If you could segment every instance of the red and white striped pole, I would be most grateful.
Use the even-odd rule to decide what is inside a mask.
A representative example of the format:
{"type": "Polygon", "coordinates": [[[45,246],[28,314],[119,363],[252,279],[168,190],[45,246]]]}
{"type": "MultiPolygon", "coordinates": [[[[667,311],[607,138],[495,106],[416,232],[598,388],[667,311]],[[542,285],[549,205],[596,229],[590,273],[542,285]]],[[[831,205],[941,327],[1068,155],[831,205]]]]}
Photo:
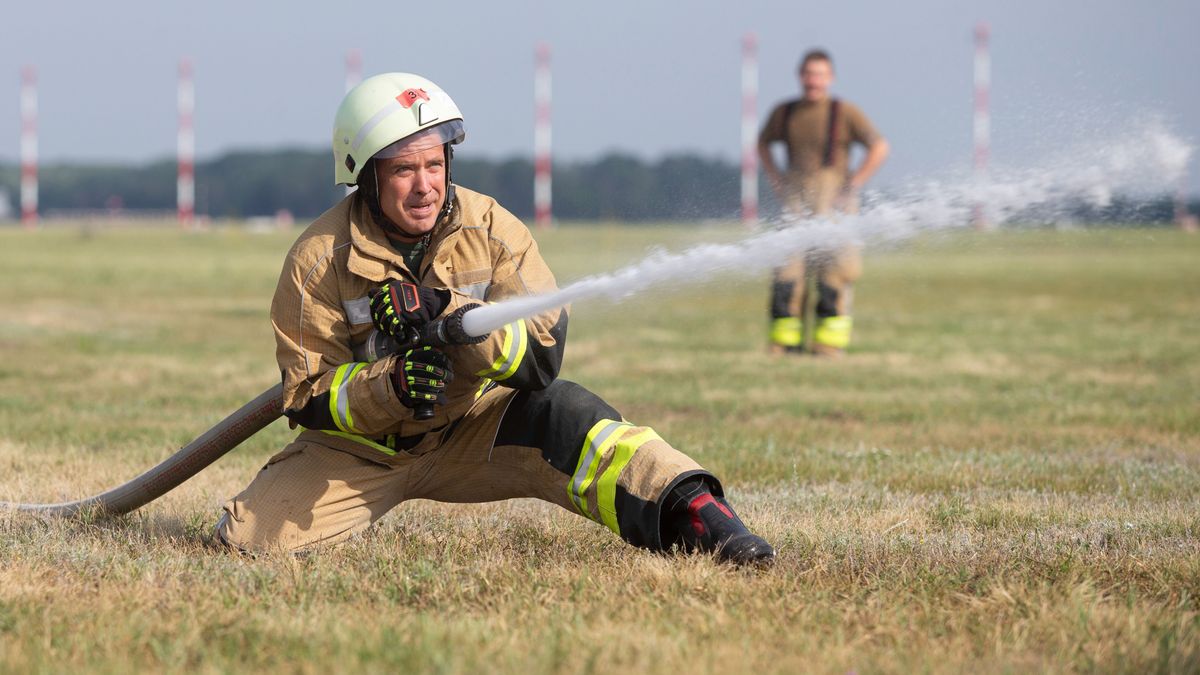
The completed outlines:
{"type": "MultiPolygon", "coordinates": [[[[981,21],[975,29],[974,86],[974,115],[973,119],[974,165],[975,182],[979,186],[986,184],[988,176],[988,163],[990,151],[990,114],[989,109],[990,87],[990,65],[989,44],[990,30],[987,23],[981,21]]],[[[977,229],[987,229],[989,225],[984,203],[976,203],[974,210],[974,224],[977,229]]]]}
{"type": "Polygon", "coordinates": [[[22,70],[20,96],[22,126],[20,147],[21,159],[20,190],[21,216],[25,229],[33,229],[38,221],[38,166],[37,109],[36,70],[33,66],[25,66],[22,70]]]}
{"type": "MultiPolygon", "coordinates": [[[[352,48],[347,51],[345,59],[345,69],[344,92],[347,93],[362,81],[362,53],[360,49],[356,48],[352,48]]],[[[348,195],[354,191],[357,187],[346,185],[344,192],[348,195]]]]}
{"type": "Polygon", "coordinates": [[[756,126],[757,122],[757,93],[758,83],[757,44],[756,36],[752,33],[748,33],[743,37],[741,78],[742,94],[741,120],[741,217],[743,225],[748,228],[755,227],[758,219],[758,166],[756,126]]]}
{"type": "Polygon", "coordinates": [[[362,54],[360,49],[356,48],[352,48],[347,51],[345,59],[345,92],[348,92],[362,81],[362,54]]]}
{"type": "Polygon", "coordinates": [[[536,48],[535,69],[535,79],[534,192],[535,224],[540,229],[546,229],[552,226],[552,182],[551,159],[551,109],[552,87],[550,61],[550,47],[543,42],[536,48]]]}
{"type": "Polygon", "coordinates": [[[183,58],[179,65],[178,94],[178,112],[179,120],[177,142],[177,209],[179,225],[185,229],[191,227],[194,221],[195,184],[194,177],[194,133],[193,129],[194,95],[192,65],[189,59],[183,58]]]}

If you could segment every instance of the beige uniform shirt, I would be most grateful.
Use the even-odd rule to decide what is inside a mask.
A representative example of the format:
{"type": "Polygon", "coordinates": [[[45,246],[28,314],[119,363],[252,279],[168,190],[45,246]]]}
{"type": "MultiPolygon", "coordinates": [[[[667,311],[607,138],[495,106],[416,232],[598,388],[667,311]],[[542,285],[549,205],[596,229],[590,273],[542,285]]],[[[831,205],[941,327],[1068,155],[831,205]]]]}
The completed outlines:
{"type": "Polygon", "coordinates": [[[787,147],[787,168],[785,172],[785,187],[789,204],[795,209],[795,201],[800,201],[802,210],[818,214],[828,212],[839,192],[844,188],[849,177],[850,148],[854,142],[868,147],[876,142],[880,136],[865,114],[854,104],[840,99],[837,123],[835,127],[830,165],[825,167],[824,162],[829,136],[829,126],[832,98],[820,101],[810,101],[799,99],[782,103],[774,108],[760,134],[760,143],[783,142],[787,147]]]}
{"type": "Polygon", "coordinates": [[[361,455],[363,443],[380,443],[388,435],[411,437],[445,425],[464,416],[489,380],[515,388],[543,388],[557,376],[565,340],[567,312],[565,308],[513,323],[492,333],[482,344],[446,347],[455,376],[446,391],[448,404],[436,407],[433,420],[414,421],[412,410],[400,404],[389,377],[396,358],[395,354],[371,363],[356,363],[351,346],[364,342],[373,329],[367,294],[389,279],[402,279],[453,291],[448,312],[470,302],[493,302],[516,296],[554,291],[557,285],[526,226],[491,198],[459,186],[451,214],[435,229],[419,270],[409,270],[355,192],[310,224],[289,251],[276,290],[271,311],[284,390],[284,411],[293,422],[308,428],[301,437],[361,455]]]}

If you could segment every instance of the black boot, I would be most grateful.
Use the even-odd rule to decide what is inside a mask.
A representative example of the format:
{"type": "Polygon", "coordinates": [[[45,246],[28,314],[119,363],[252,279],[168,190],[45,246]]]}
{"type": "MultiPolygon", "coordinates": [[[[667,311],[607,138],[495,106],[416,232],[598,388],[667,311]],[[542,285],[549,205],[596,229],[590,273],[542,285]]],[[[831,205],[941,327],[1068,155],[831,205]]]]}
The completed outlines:
{"type": "Polygon", "coordinates": [[[667,511],[666,518],[670,518],[679,537],[677,541],[688,551],[715,552],[718,561],[742,565],[752,564],[765,565],[772,563],[775,557],[775,552],[772,546],[762,538],[749,531],[724,498],[713,495],[705,482],[699,479],[688,480],[671,490],[666,501],[667,511]]]}

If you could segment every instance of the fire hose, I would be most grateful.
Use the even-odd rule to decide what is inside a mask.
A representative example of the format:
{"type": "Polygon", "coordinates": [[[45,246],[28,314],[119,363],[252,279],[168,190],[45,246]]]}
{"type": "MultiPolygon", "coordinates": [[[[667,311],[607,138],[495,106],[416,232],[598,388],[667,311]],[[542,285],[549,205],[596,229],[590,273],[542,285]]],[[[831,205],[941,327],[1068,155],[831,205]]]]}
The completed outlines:
{"type": "Polygon", "coordinates": [[[282,385],[276,385],[264,392],[156,466],[124,484],[95,496],[75,501],[52,504],[28,504],[0,502],[0,507],[55,516],[74,516],[83,513],[102,513],[108,515],[118,515],[130,512],[150,502],[176,487],[274,421],[282,415],[282,385]]]}

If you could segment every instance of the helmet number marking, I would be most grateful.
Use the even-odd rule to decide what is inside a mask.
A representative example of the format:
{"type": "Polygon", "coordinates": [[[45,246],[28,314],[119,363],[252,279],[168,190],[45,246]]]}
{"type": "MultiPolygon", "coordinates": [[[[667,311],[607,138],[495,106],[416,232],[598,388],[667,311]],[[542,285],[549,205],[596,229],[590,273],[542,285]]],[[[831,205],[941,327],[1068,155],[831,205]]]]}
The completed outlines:
{"type": "Polygon", "coordinates": [[[417,100],[429,101],[430,97],[424,89],[418,88],[408,88],[396,97],[396,99],[404,109],[410,109],[417,100]]]}

